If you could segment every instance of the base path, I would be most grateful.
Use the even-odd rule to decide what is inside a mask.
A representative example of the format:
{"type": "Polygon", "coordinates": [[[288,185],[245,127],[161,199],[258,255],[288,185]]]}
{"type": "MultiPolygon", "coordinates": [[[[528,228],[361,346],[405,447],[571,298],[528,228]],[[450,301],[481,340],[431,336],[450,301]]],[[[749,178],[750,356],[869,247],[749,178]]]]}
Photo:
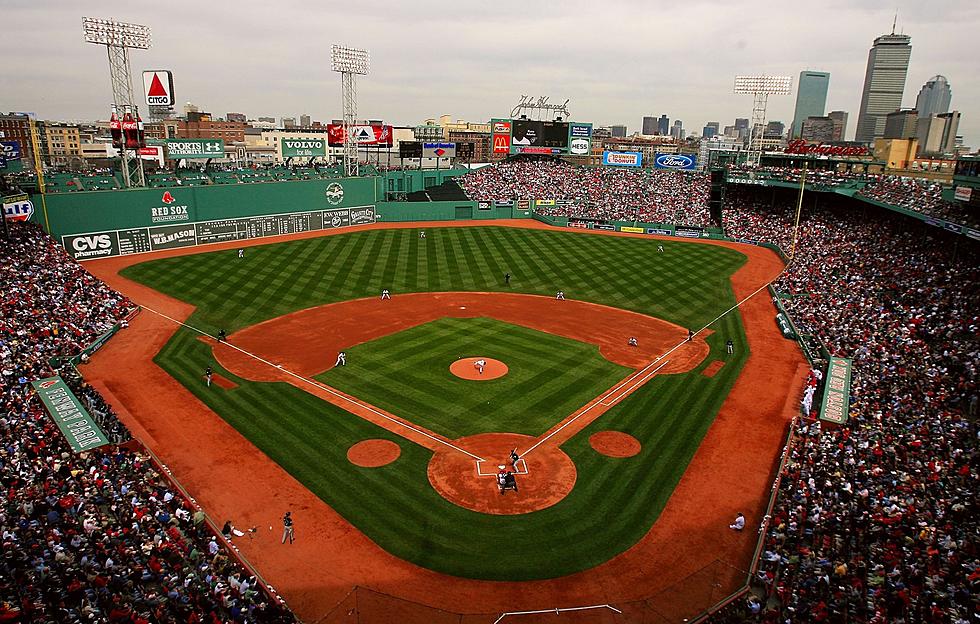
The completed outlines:
{"type": "MultiPolygon", "coordinates": [[[[427,570],[385,552],[271,460],[152,361],[178,327],[153,313],[142,313],[80,368],[87,379],[100,382],[123,421],[166,462],[173,474],[219,524],[230,517],[238,526],[276,526],[284,509],[292,509],[297,519],[299,540],[291,549],[280,546],[278,536],[266,531],[236,544],[286,599],[300,618],[313,623],[331,611],[355,584],[453,612],[486,613],[615,602],[645,598],[682,581],[691,574],[718,559],[745,570],[749,565],[757,531],[731,532],[727,527],[738,511],[744,512],[751,528],[761,521],[788,420],[796,413],[806,365],[796,343],[783,339],[773,321],[775,308],[764,290],[740,308],[751,356],[657,522],[631,549],[590,570],[551,580],[527,582],[490,582],[458,578],[427,570]]],[[[86,262],[84,267],[135,301],[183,321],[193,312],[191,306],[117,275],[123,267],[150,259],[253,246],[384,227],[417,228],[505,226],[559,231],[533,220],[385,224],[172,250],[86,262]]],[[[737,249],[749,260],[731,279],[736,298],[745,297],[777,276],[784,266],[776,254],[762,247],[720,242],[667,239],[677,243],[718,245],[737,249]]],[[[715,596],[736,587],[745,577],[736,572],[716,580],[715,596]]],[[[655,237],[562,229],[582,236],[611,235],[651,239],[655,237]]],[[[429,622],[429,613],[399,618],[403,622],[429,622]]],[[[703,595],[703,587],[691,587],[692,595],[703,595]]]]}

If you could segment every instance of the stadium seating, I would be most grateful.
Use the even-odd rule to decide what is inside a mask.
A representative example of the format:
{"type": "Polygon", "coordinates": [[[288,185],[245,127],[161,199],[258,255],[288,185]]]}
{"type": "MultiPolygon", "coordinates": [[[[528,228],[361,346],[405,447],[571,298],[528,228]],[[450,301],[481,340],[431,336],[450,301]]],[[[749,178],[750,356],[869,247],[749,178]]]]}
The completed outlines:
{"type": "MultiPolygon", "coordinates": [[[[980,276],[976,244],[950,245],[944,231],[881,211],[855,211],[852,204],[805,212],[793,265],[773,286],[787,295],[786,306],[798,329],[817,336],[832,355],[853,358],[851,422],[833,430],[806,418],[795,429],[753,592],[712,618],[713,622],[973,622],[980,579],[980,522],[976,493],[980,455],[977,451],[977,378],[980,296],[975,286],[980,276]]],[[[770,195],[738,190],[730,194],[725,226],[731,236],[774,243],[787,250],[791,239],[792,207],[787,200],[772,207],[770,195]]]]}
{"type": "Polygon", "coordinates": [[[0,510],[3,549],[0,561],[0,622],[103,622],[142,624],[153,622],[292,622],[296,620],[237,561],[206,522],[205,513],[194,507],[164,475],[164,471],[131,438],[108,404],[67,365],[58,372],[104,430],[113,445],[75,454],[33,393],[29,381],[54,375],[49,359],[74,355],[128,315],[134,304],[91,276],[34,224],[10,224],[11,238],[0,246],[0,280],[5,286],[0,305],[0,368],[3,410],[0,416],[0,478],[5,494],[0,510]]]}

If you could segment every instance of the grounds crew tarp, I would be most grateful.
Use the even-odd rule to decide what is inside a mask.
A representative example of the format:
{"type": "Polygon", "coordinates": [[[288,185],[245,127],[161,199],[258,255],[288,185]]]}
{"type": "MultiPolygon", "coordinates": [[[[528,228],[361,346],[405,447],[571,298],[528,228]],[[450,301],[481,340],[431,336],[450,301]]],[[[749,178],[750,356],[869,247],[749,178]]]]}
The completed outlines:
{"type": "Polygon", "coordinates": [[[90,415],[67,386],[60,376],[33,381],[32,384],[51,416],[59,427],[74,451],[79,452],[109,444],[109,440],[90,415]]]}

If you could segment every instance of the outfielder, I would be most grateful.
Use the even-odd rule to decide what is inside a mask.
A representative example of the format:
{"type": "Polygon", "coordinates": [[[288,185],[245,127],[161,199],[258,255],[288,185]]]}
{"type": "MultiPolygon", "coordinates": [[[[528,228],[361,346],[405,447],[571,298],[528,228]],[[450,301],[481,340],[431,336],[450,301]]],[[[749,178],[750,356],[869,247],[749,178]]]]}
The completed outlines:
{"type": "Polygon", "coordinates": [[[338,353],[337,359],[334,366],[346,366],[346,354],[343,350],[338,353]]]}
{"type": "Polygon", "coordinates": [[[244,257],[244,248],[239,248],[238,251],[238,258],[240,258],[240,259],[244,257]]]}
{"type": "Polygon", "coordinates": [[[205,375],[207,387],[210,387],[212,380],[213,371],[211,366],[207,366],[205,370],[205,375]]]}
{"type": "Polygon", "coordinates": [[[563,291],[559,289],[556,294],[556,300],[565,300],[565,295],[563,291]]]}
{"type": "Polygon", "coordinates": [[[381,298],[382,300],[387,299],[391,299],[391,297],[390,293],[388,289],[383,289],[381,294],[381,298]]]}

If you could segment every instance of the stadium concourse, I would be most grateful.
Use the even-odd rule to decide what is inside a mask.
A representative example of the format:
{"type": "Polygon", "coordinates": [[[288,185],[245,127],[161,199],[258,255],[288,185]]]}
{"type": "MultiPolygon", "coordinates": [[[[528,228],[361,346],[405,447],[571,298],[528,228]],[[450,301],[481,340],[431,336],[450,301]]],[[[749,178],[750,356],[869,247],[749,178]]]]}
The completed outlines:
{"type": "Polygon", "coordinates": [[[0,357],[3,411],[0,421],[0,480],[5,494],[0,513],[3,553],[0,563],[0,622],[101,622],[128,623],[171,622],[291,622],[295,619],[263,590],[252,575],[239,565],[207,523],[203,512],[187,501],[164,475],[164,470],[144,453],[96,390],[82,381],[69,363],[56,372],[48,361],[74,355],[130,314],[133,304],[90,275],[36,225],[10,224],[10,239],[0,243],[0,283],[4,284],[0,309],[0,357]],[[75,454],[34,394],[30,381],[59,373],[94,416],[112,445],[75,454]]]}

